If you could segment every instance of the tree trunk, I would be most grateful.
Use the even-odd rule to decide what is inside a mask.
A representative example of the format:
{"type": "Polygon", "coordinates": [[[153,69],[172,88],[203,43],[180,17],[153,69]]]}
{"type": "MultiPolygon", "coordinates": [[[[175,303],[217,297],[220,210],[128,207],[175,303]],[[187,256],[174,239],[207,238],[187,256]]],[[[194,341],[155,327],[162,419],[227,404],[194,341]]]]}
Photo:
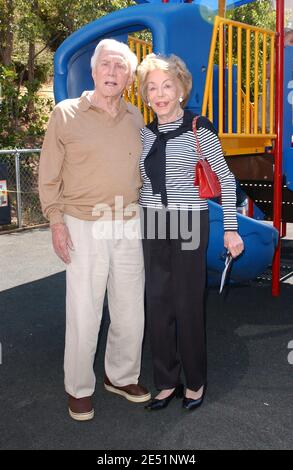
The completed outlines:
{"type": "MultiPolygon", "coordinates": [[[[34,73],[35,59],[36,52],[35,51],[35,42],[30,42],[29,44],[29,48],[28,69],[28,88],[31,93],[33,90],[34,73]]],[[[30,99],[27,106],[27,112],[30,116],[34,111],[34,100],[30,99]]]]}
{"type": "Polygon", "coordinates": [[[14,35],[13,29],[14,25],[14,0],[6,0],[6,18],[4,23],[2,32],[0,34],[0,53],[1,61],[4,66],[7,66],[11,64],[12,60],[13,45],[14,35]]]}
{"type": "Polygon", "coordinates": [[[29,45],[29,49],[28,68],[28,80],[30,85],[31,85],[34,79],[34,75],[35,57],[36,53],[35,52],[35,42],[30,42],[29,45]]]}

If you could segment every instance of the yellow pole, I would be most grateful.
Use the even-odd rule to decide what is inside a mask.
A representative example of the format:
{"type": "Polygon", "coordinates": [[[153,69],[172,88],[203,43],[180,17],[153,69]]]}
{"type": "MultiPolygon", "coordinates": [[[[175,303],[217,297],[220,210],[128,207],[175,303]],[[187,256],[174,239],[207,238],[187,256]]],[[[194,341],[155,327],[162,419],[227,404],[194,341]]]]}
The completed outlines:
{"type": "Polygon", "coordinates": [[[275,38],[273,34],[271,37],[271,42],[270,71],[270,131],[268,132],[273,133],[274,131],[274,98],[275,78],[275,67],[274,60],[275,54],[274,50],[275,38]]]}
{"type": "Polygon", "coordinates": [[[250,133],[250,72],[251,54],[250,56],[251,49],[250,34],[250,29],[247,29],[246,32],[246,91],[245,112],[245,133],[248,134],[250,133]]]}
{"type": "Polygon", "coordinates": [[[206,83],[203,100],[202,109],[202,115],[206,116],[208,103],[209,93],[210,87],[213,80],[213,73],[214,57],[218,32],[219,18],[217,15],[215,18],[215,22],[213,32],[210,49],[208,66],[207,71],[206,79],[206,83]]]}
{"type": "Polygon", "coordinates": [[[219,94],[218,92],[219,100],[219,134],[223,133],[224,124],[223,120],[224,102],[224,98],[223,94],[224,88],[224,80],[223,59],[223,24],[224,23],[220,22],[219,29],[219,94]]]}
{"type": "Polygon", "coordinates": [[[263,38],[263,69],[262,74],[263,72],[262,83],[262,134],[266,134],[266,117],[267,99],[268,99],[266,91],[266,74],[267,54],[267,35],[268,34],[264,33],[263,38]]]}
{"type": "Polygon", "coordinates": [[[257,31],[255,34],[255,62],[254,83],[254,134],[258,134],[258,125],[260,125],[260,123],[258,123],[258,105],[259,85],[258,81],[259,71],[259,34],[257,31]]]}
{"type": "MultiPolygon", "coordinates": [[[[145,103],[143,106],[144,121],[147,123],[148,121],[148,109],[145,103]]],[[[147,54],[147,45],[145,44],[143,44],[142,53],[143,58],[145,58],[147,54]]],[[[139,84],[138,85],[139,87],[139,84]]]]}
{"type": "Polygon", "coordinates": [[[229,25],[228,30],[228,133],[232,133],[232,108],[233,110],[232,104],[233,106],[232,99],[232,89],[233,85],[232,72],[233,68],[232,61],[232,25],[229,25]]]}
{"type": "MultiPolygon", "coordinates": [[[[225,25],[221,24],[219,35],[219,39],[220,45],[219,52],[222,56],[219,62],[219,73],[220,71],[219,80],[219,86],[221,82],[222,90],[219,89],[219,114],[221,111],[222,115],[219,115],[219,122],[220,124],[219,129],[220,133],[224,131],[224,127],[225,103],[225,93],[226,87],[224,71],[226,67],[225,61],[226,55],[226,49],[225,45],[226,41],[226,30],[225,25]]],[[[218,7],[219,17],[225,18],[226,10],[226,0],[218,0],[218,7]]]]}
{"type": "Polygon", "coordinates": [[[208,116],[209,120],[213,122],[213,69],[212,67],[211,73],[211,77],[209,91],[208,108],[208,116]]]}
{"type": "Polygon", "coordinates": [[[242,86],[241,82],[242,66],[242,31],[241,27],[238,27],[237,30],[237,131],[240,135],[241,132],[242,124],[242,86]]]}
{"type": "MultiPolygon", "coordinates": [[[[136,45],[136,54],[138,61],[139,65],[141,61],[141,45],[142,44],[138,43],[136,45]]],[[[137,93],[137,102],[136,104],[139,110],[141,111],[141,108],[142,102],[140,93],[137,93]]]]}

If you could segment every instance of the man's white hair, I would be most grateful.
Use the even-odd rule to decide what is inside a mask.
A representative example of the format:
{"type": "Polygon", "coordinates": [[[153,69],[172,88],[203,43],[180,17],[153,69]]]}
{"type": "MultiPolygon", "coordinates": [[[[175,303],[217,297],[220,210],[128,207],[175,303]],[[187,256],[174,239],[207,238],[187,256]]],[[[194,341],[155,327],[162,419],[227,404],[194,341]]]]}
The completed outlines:
{"type": "Polygon", "coordinates": [[[137,67],[138,61],[136,56],[125,43],[118,41],[114,39],[105,39],[100,41],[96,47],[93,55],[91,59],[91,67],[93,71],[96,66],[97,61],[102,50],[106,49],[120,54],[124,57],[128,65],[129,65],[130,73],[133,74],[135,73],[137,67]]]}

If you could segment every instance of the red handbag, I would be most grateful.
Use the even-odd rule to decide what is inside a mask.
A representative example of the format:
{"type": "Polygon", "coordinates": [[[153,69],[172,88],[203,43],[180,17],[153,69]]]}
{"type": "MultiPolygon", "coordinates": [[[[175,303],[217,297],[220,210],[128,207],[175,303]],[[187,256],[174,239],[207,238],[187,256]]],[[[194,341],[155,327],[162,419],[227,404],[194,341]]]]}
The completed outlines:
{"type": "Polygon", "coordinates": [[[196,127],[197,120],[200,116],[196,116],[192,122],[192,126],[196,141],[197,152],[200,156],[200,158],[196,165],[195,170],[195,174],[194,185],[199,187],[199,196],[206,199],[219,197],[221,194],[221,188],[220,183],[216,174],[212,169],[207,159],[203,154],[198,139],[196,127]]]}

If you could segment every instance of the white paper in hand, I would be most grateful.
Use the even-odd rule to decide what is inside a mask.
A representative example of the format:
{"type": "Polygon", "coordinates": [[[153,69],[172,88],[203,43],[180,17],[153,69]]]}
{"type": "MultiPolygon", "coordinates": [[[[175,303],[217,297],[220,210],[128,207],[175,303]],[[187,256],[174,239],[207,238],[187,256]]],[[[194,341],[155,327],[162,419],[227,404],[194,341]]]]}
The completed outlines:
{"type": "Polygon", "coordinates": [[[225,261],[225,267],[222,274],[220,288],[219,293],[222,293],[228,273],[231,267],[233,259],[231,254],[228,251],[225,261]]]}

